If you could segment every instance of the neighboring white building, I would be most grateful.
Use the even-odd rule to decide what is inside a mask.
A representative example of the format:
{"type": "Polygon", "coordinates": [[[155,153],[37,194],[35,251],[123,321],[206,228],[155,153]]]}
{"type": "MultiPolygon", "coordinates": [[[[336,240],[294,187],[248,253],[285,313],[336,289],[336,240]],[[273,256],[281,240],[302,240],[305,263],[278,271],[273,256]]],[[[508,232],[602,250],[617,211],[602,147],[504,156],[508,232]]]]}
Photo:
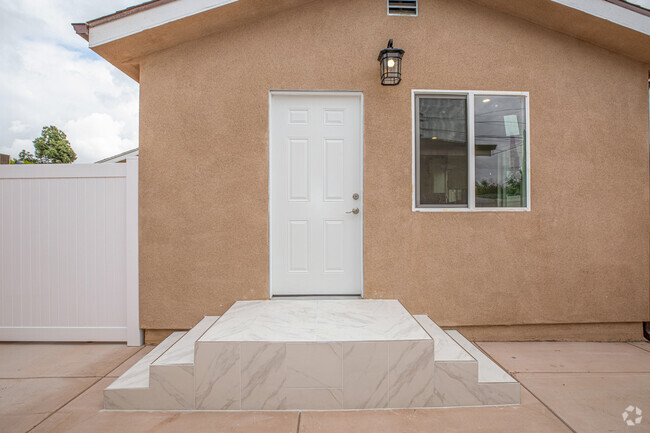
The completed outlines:
{"type": "Polygon", "coordinates": [[[135,156],[136,158],[139,154],[139,148],[135,148],[125,152],[103,159],[95,162],[96,164],[101,163],[125,163],[127,158],[135,156]]]}

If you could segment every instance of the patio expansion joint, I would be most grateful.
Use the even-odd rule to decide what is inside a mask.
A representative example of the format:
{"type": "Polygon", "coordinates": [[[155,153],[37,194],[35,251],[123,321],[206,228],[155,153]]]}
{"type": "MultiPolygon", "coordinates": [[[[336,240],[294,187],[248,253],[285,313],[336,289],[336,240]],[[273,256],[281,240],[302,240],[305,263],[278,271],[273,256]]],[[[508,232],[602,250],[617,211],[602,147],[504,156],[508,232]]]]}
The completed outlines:
{"type": "MultiPolygon", "coordinates": [[[[539,397],[519,379],[515,377],[522,388],[526,389],[534,398],[538,401],[554,416],[562,423],[573,433],[579,433],[555,411],[539,397]]],[[[515,376],[515,372],[510,372],[500,363],[495,359],[477,343],[473,345],[478,348],[478,350],[482,352],[497,365],[505,371],[514,376],[515,376]]]]}
{"type": "Polygon", "coordinates": [[[521,387],[525,389],[538,401],[554,416],[567,427],[570,431],[574,433],[579,433],[554,410],[548,405],[529,388],[523,383],[524,382],[519,381],[521,387]]]}
{"type": "MultiPolygon", "coordinates": [[[[79,378],[95,378],[95,380],[61,405],[51,412],[44,418],[36,424],[30,428],[27,432],[28,433],[32,431],[42,424],[52,416],[58,412],[64,407],[87,391],[96,384],[103,379],[108,377],[109,374],[117,368],[118,368],[134,356],[144,349],[147,345],[143,345],[136,351],[130,356],[115,366],[102,376],[84,376],[79,378]]],[[[63,377],[67,379],[72,377],[63,377]]],[[[60,376],[55,378],[61,378],[60,376]]]]}
{"type": "Polygon", "coordinates": [[[32,431],[52,416],[68,404],[77,398],[84,393],[93,386],[103,379],[105,376],[100,377],[98,376],[92,376],[96,379],[86,387],[81,390],[76,394],[66,401],[61,405],[51,412],[44,418],[28,430],[27,433],[32,431]]]}
{"type": "Polygon", "coordinates": [[[648,343],[648,349],[644,349],[644,348],[634,344],[632,342],[628,342],[626,343],[634,347],[644,351],[648,353],[650,353],[650,342],[646,342],[648,343]]]}
{"type": "Polygon", "coordinates": [[[299,411],[298,413],[297,422],[296,433],[299,433],[300,430],[301,418],[302,411],[299,411]]]}

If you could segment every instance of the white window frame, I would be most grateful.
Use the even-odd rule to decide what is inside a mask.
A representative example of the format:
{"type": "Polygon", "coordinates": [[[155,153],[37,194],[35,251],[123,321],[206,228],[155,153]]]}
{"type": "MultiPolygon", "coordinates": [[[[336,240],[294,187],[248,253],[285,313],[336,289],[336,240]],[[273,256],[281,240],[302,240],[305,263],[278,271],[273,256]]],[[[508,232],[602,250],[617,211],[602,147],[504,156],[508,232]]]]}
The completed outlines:
{"type": "Polygon", "coordinates": [[[495,91],[442,90],[412,89],[411,94],[412,128],[412,212],[529,212],[531,208],[530,125],[529,92],[495,91]],[[475,139],[474,100],[476,95],[504,96],[525,96],[526,124],[526,207],[475,207],[475,139]],[[416,96],[442,96],[445,95],[467,96],[468,168],[468,207],[417,207],[417,177],[416,168],[418,119],[417,118],[416,96]]]}

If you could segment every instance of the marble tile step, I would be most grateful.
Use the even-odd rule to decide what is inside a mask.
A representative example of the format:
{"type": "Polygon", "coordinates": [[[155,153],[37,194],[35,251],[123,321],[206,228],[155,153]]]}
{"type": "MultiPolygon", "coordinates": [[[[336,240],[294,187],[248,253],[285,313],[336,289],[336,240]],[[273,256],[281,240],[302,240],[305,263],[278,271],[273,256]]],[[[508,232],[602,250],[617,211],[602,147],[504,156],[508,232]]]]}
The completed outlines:
{"type": "Polygon", "coordinates": [[[443,362],[477,362],[474,358],[458,343],[446,332],[442,329],[426,315],[413,315],[414,318],[431,337],[434,341],[434,361],[443,362]]]}
{"type": "Polygon", "coordinates": [[[106,409],[139,410],[174,410],[186,410],[194,408],[194,361],[196,341],[218,320],[219,316],[206,316],[188,332],[177,332],[172,334],[106,389],[104,393],[106,409]]]}
{"type": "Polygon", "coordinates": [[[167,396],[173,396],[173,400],[169,400],[165,409],[183,409],[188,410],[194,408],[194,368],[195,346],[198,339],[218,320],[219,316],[206,316],[150,365],[150,382],[151,392],[167,396]]]}
{"type": "Polygon", "coordinates": [[[444,331],[426,315],[414,316],[417,321],[434,340],[434,396],[429,405],[441,407],[518,404],[520,400],[520,385],[488,357],[457,331],[444,331]]]}
{"type": "Polygon", "coordinates": [[[497,383],[516,383],[517,381],[478,348],[468,340],[459,332],[455,330],[450,330],[445,332],[474,358],[478,363],[478,382],[497,383]]]}
{"type": "Polygon", "coordinates": [[[434,406],[472,406],[520,404],[520,384],[457,331],[445,331],[449,336],[473,358],[476,362],[435,361],[434,386],[434,406]]]}
{"type": "Polygon", "coordinates": [[[125,410],[144,409],[149,409],[152,405],[142,403],[151,400],[152,393],[150,386],[150,366],[185,334],[185,332],[174,332],[140,360],[104,390],[104,397],[105,409],[121,409],[125,410]]]}
{"type": "Polygon", "coordinates": [[[219,319],[219,316],[205,316],[200,322],[191,329],[157,359],[153,362],[153,366],[194,365],[195,345],[196,341],[219,319]]]}

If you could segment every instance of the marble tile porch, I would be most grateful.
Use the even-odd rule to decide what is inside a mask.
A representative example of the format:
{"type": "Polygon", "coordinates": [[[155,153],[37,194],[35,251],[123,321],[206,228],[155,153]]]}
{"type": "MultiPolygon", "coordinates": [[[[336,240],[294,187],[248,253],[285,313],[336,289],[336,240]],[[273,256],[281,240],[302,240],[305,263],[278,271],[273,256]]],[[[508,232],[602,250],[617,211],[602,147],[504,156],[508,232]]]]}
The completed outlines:
{"type": "Polygon", "coordinates": [[[285,409],[349,409],[426,406],[433,396],[433,340],[397,301],[371,300],[293,300],[289,301],[256,301],[238,302],[197,341],[196,369],[196,408],[213,410],[238,409],[278,410],[285,409]]]}
{"type": "Polygon", "coordinates": [[[106,409],[285,410],[325,410],[426,407],[509,404],[519,404],[519,384],[461,336],[442,331],[426,316],[413,317],[397,300],[274,300],[237,302],[220,318],[207,318],[185,335],[173,334],[131,369],[105,390],[106,409]],[[130,375],[138,380],[126,380],[130,375]]]}

